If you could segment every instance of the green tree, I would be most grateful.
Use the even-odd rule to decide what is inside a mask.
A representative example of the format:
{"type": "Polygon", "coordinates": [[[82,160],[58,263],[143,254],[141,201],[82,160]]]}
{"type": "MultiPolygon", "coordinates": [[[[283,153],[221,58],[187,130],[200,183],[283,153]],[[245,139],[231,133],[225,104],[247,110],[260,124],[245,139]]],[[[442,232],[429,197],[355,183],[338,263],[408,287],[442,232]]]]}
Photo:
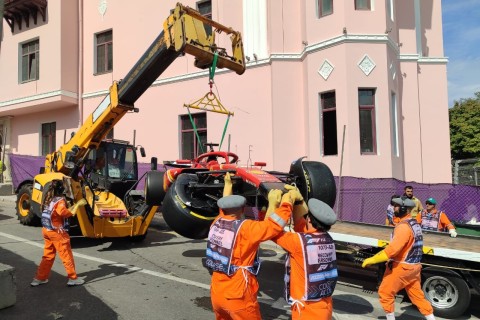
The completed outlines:
{"type": "Polygon", "coordinates": [[[456,160],[460,159],[475,158],[480,158],[480,92],[476,92],[474,98],[462,99],[459,101],[454,101],[454,106],[449,110],[450,130],[450,138],[452,158],[456,160]]]}

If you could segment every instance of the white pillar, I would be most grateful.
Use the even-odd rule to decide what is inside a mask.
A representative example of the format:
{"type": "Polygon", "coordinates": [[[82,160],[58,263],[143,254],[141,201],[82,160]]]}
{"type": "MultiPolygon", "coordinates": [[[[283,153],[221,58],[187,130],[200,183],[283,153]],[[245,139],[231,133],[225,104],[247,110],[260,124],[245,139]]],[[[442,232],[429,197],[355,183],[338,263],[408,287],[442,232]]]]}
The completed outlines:
{"type": "Polygon", "coordinates": [[[252,61],[255,53],[258,59],[268,58],[267,43],[267,9],[266,0],[243,0],[243,23],[244,29],[242,34],[245,54],[247,57],[248,55],[252,61]]]}

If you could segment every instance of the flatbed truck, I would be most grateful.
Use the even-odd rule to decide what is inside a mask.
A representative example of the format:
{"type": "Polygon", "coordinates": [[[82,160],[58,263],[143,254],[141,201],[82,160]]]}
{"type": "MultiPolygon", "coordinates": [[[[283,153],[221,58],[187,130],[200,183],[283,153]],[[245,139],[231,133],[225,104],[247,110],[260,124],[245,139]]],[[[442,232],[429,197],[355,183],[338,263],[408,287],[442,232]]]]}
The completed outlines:
{"type": "MultiPolygon", "coordinates": [[[[464,235],[460,235],[455,238],[451,238],[448,233],[423,231],[424,251],[422,262],[422,288],[426,297],[431,303],[434,309],[434,314],[443,318],[455,319],[466,312],[471,302],[472,293],[480,294],[480,237],[464,235]]],[[[388,226],[343,221],[339,221],[331,228],[330,233],[336,243],[337,253],[337,260],[361,268],[362,261],[380,251],[388,245],[393,228],[388,226]]],[[[377,272],[378,280],[381,280],[386,264],[378,264],[368,267],[377,272]]]]}

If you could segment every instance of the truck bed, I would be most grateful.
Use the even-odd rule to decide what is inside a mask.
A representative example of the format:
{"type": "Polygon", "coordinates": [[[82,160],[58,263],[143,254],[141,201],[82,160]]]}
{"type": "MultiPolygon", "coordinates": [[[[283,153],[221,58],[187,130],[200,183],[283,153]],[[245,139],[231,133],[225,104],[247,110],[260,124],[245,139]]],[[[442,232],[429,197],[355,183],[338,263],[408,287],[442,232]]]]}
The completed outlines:
{"type": "MultiPolygon", "coordinates": [[[[432,249],[427,253],[437,256],[480,262],[480,237],[459,235],[455,238],[451,238],[448,233],[431,232],[423,231],[424,246],[432,249]]],[[[342,221],[338,221],[331,228],[330,233],[335,241],[338,241],[368,246],[385,247],[390,238],[393,228],[388,226],[377,225],[342,221]]]]}

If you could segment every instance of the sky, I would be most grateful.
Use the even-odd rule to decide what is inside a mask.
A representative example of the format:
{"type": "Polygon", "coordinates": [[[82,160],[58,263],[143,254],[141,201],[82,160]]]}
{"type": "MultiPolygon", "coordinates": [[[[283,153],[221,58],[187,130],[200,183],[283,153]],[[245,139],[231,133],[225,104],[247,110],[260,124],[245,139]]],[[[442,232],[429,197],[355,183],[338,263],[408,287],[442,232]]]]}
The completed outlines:
{"type": "Polygon", "coordinates": [[[444,55],[448,58],[447,71],[449,108],[453,106],[455,100],[474,97],[474,93],[480,91],[480,0],[442,0],[443,39],[444,41],[444,55]]]}

